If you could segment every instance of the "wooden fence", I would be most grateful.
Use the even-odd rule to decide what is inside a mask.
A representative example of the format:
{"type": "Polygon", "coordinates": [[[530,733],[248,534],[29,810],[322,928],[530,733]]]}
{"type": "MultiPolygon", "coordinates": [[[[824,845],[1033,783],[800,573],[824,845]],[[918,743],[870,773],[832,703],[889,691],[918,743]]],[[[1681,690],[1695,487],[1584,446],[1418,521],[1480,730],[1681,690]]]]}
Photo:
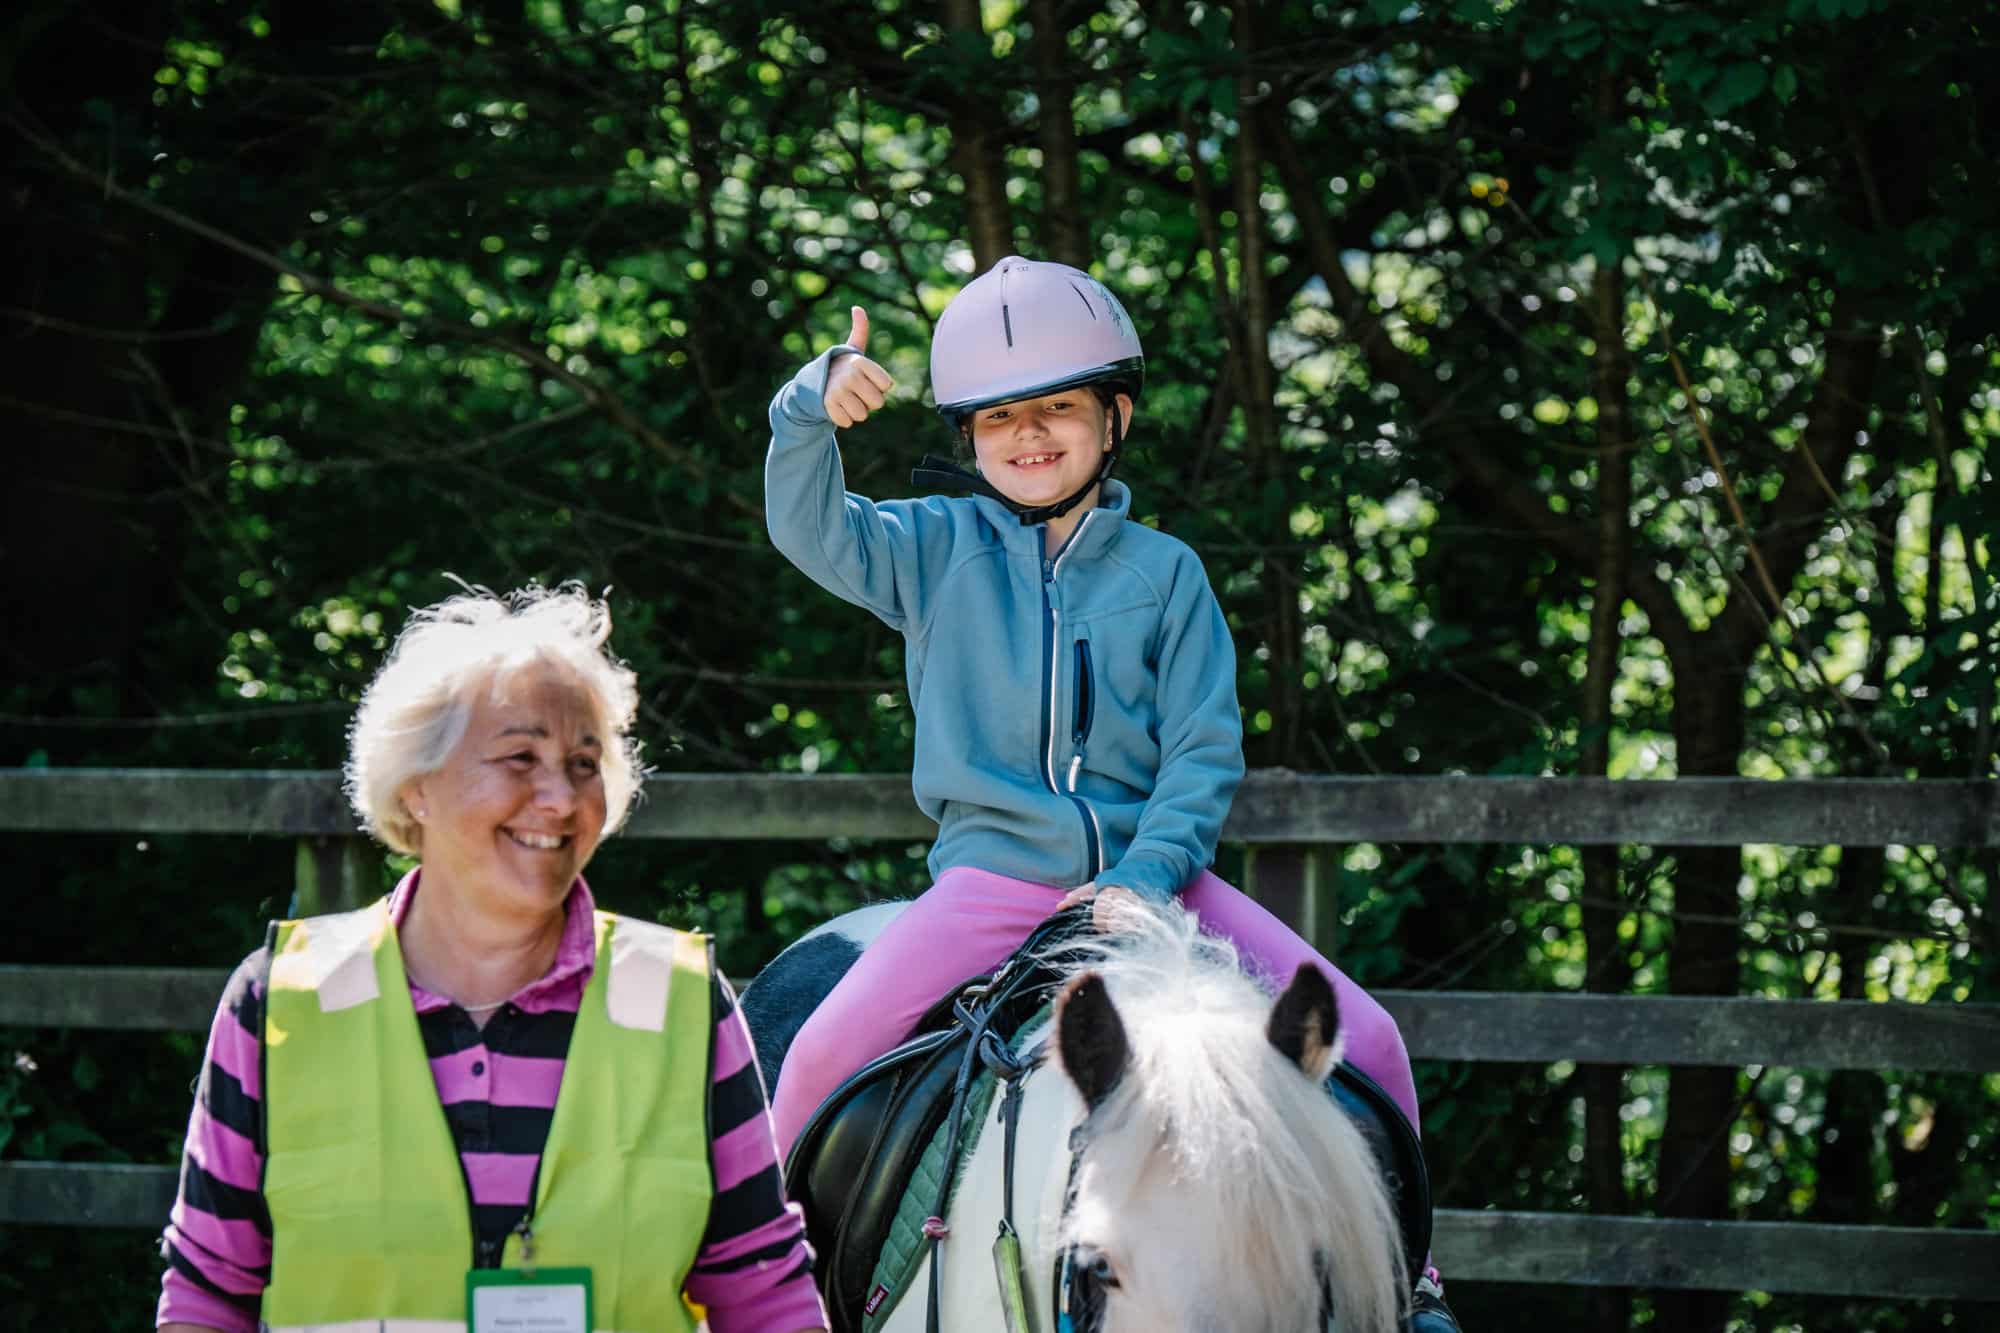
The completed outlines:
{"type": "MultiPolygon", "coordinates": [[[[1251,848],[1249,888],[1323,946],[1333,942],[1331,849],[1354,842],[1724,846],[1748,843],[2000,848],[2000,783],[1681,779],[1657,782],[1519,778],[1351,778],[1257,772],[1244,783],[1223,836],[1251,848]]],[[[1379,991],[1417,1060],[1642,1065],[1737,1065],[1985,1072],[2000,1069],[2000,1005],[1379,991]]],[[[1442,1209],[1435,1250],[1452,1277],[1488,1281],[1791,1292],[1841,1296],[2000,1300],[2000,1231],[1681,1220],[1540,1212],[1442,1209]]],[[[375,876],[331,773],[150,770],[0,770],[0,832],[257,834],[298,839],[296,895],[303,910],[356,903],[375,876]]],[[[684,774],[653,779],[624,836],[662,839],[923,840],[930,834],[901,777],[684,774]]],[[[223,970],[0,965],[0,1027],[203,1031],[227,973],[223,970]]],[[[0,1222],[158,1228],[176,1185],[174,1167],[14,1162],[0,1163],[0,1222]]]]}

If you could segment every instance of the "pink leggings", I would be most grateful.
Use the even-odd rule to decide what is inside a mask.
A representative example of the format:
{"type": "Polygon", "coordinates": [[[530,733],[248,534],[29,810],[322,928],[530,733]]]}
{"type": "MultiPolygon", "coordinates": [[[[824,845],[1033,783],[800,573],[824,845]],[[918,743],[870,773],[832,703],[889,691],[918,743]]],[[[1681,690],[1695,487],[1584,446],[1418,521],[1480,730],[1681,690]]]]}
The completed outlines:
{"type": "MultiPolygon", "coordinates": [[[[990,971],[1017,949],[1067,891],[961,866],[947,870],[879,935],[798,1032],[788,1051],[771,1104],[782,1161],[820,1102],[862,1065],[892,1049],[938,999],[970,977],[990,971]]],[[[1408,1053],[1393,1019],[1376,1001],[1259,904],[1205,870],[1180,895],[1208,931],[1232,941],[1253,969],[1287,982],[1301,962],[1314,962],[1335,986],[1346,1059],[1379,1082],[1416,1126],[1418,1114],[1408,1053]]]]}

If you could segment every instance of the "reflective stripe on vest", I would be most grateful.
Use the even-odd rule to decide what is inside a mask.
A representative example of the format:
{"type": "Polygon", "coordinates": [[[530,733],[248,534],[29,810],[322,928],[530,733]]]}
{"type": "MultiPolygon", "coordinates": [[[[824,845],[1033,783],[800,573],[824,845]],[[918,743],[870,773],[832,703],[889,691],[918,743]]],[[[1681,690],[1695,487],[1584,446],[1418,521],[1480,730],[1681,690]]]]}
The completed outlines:
{"type": "MultiPolygon", "coordinates": [[[[278,924],[274,932],[264,1034],[264,1095],[268,1139],[263,1190],[273,1222],[272,1278],[263,1296],[263,1320],[274,1333],[465,1333],[465,1271],[475,1260],[468,1187],[428,1064],[386,899],[356,912],[278,924]]],[[[706,1124],[712,1033],[709,953],[705,938],[601,912],[595,915],[596,962],[578,1012],[535,1185],[532,1221],[536,1264],[592,1268],[595,1324],[626,1333],[690,1333],[696,1326],[680,1292],[704,1234],[713,1188],[706,1124]]],[[[502,1263],[519,1266],[520,1237],[509,1236],[502,1263]]]]}

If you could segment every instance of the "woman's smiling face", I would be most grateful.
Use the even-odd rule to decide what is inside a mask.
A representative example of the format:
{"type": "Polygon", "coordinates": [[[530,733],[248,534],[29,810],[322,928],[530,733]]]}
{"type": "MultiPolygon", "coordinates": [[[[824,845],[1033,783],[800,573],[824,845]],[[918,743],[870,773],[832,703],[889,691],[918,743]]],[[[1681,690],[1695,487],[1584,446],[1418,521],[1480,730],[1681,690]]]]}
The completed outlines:
{"type": "MultiPolygon", "coordinates": [[[[1088,484],[1096,476],[1111,445],[1109,413],[1091,388],[1081,387],[980,409],[971,416],[972,441],[979,472],[990,484],[1019,505],[1040,506],[1063,500],[1088,484]]],[[[1130,400],[1119,394],[1119,409],[1128,412],[1130,400]]]]}
{"type": "Polygon", "coordinates": [[[536,664],[513,670],[493,684],[474,687],[472,711],[464,734],[438,770],[409,783],[403,798],[422,826],[422,862],[426,889],[442,884],[485,908],[509,914],[544,914],[558,908],[601,838],[606,820],[606,797],[599,767],[603,744],[589,694],[555,667],[536,664]]]}

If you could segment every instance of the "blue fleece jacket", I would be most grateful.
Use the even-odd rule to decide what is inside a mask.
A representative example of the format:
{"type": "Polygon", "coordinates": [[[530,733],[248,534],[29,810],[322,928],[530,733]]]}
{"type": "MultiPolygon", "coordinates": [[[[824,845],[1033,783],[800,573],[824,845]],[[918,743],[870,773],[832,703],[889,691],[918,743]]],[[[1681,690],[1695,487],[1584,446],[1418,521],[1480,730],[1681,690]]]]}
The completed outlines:
{"type": "Polygon", "coordinates": [[[773,400],[766,477],[767,522],[773,543],[827,591],[871,611],[906,638],[906,676],[917,723],[913,788],[920,808],[940,825],[929,862],[933,875],[961,865],[1055,886],[1121,886],[1163,901],[1209,864],[1243,767],[1233,643],[1199,558],[1185,543],[1127,518],[1131,494],[1113,480],[1054,559],[1044,557],[1042,527],[1023,527],[1003,505],[984,496],[875,501],[847,492],[835,434],[822,402],[831,352],[808,364],[773,400]]]}

